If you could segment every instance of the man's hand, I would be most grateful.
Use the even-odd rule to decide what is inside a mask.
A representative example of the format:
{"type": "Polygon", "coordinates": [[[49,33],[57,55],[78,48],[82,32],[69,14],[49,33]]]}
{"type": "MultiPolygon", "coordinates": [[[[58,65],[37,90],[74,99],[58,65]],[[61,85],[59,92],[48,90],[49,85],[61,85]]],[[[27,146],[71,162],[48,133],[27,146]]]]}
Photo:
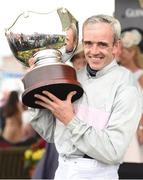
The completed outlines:
{"type": "Polygon", "coordinates": [[[59,119],[62,123],[66,125],[71,121],[74,116],[74,112],[71,100],[72,98],[76,93],[75,91],[70,92],[67,96],[67,99],[65,100],[61,100],[51,93],[47,91],[42,91],[43,95],[35,94],[35,97],[38,99],[34,102],[37,104],[42,106],[47,109],[48,109],[53,113],[55,117],[59,119]]]}
{"type": "Polygon", "coordinates": [[[36,66],[35,63],[36,59],[32,57],[32,59],[31,57],[28,61],[28,64],[30,68],[27,70],[30,71],[36,66]]]}

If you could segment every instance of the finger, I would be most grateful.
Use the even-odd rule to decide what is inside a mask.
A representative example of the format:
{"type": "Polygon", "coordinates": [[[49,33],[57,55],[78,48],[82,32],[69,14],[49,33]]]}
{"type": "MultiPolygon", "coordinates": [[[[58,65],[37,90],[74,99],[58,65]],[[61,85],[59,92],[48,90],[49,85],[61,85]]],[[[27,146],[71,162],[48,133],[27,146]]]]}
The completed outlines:
{"type": "Polygon", "coordinates": [[[33,96],[40,100],[46,103],[47,104],[51,104],[52,102],[49,98],[39,94],[36,94],[33,96]]]}
{"type": "Polygon", "coordinates": [[[70,92],[67,96],[67,101],[71,102],[72,97],[78,92],[75,91],[70,92]]]}
{"type": "Polygon", "coordinates": [[[35,59],[34,58],[30,58],[28,61],[29,66],[32,67],[33,67],[35,63],[35,59]]]}
{"type": "Polygon", "coordinates": [[[37,104],[45,108],[51,110],[49,111],[54,112],[54,110],[49,104],[45,103],[42,101],[35,101],[35,104],[37,104]]]}
{"type": "Polygon", "coordinates": [[[47,96],[53,101],[57,103],[60,101],[62,101],[53,94],[48,91],[43,91],[42,93],[47,96]]]}

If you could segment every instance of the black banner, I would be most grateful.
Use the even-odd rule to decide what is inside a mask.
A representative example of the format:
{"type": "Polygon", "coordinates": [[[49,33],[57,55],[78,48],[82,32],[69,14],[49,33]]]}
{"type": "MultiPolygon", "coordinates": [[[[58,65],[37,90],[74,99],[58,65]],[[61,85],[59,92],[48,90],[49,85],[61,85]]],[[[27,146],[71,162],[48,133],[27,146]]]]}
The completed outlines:
{"type": "Polygon", "coordinates": [[[120,22],[122,26],[122,29],[125,29],[130,27],[134,27],[139,28],[143,30],[143,0],[115,0],[115,14],[114,14],[115,16],[120,22]]]}

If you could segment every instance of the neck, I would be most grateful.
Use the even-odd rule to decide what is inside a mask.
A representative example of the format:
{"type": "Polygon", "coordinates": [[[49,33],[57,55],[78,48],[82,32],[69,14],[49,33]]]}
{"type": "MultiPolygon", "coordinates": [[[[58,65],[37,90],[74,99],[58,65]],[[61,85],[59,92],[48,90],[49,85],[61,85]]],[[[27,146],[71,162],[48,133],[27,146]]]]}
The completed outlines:
{"type": "Polygon", "coordinates": [[[95,70],[90,67],[88,63],[87,66],[87,70],[91,77],[92,75],[93,77],[97,75],[96,74],[98,70],[95,70]]]}

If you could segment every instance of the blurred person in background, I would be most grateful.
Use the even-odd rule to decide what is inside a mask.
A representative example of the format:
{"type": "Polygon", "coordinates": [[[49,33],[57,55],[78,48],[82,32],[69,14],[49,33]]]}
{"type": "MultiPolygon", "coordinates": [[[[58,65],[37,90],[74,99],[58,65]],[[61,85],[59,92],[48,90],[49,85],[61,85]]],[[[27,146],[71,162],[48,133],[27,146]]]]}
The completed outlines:
{"type": "Polygon", "coordinates": [[[71,65],[78,71],[79,70],[85,66],[86,65],[86,61],[83,49],[83,46],[81,42],[80,42],[74,54],[74,55],[70,60],[71,65]]]}
{"type": "Polygon", "coordinates": [[[1,131],[2,131],[5,125],[5,118],[3,116],[3,110],[4,106],[6,103],[9,97],[10,92],[13,91],[17,91],[19,96],[20,98],[20,96],[23,91],[23,86],[21,80],[18,78],[3,78],[2,82],[1,80],[0,96],[0,127],[1,131]]]}
{"type": "MultiPolygon", "coordinates": [[[[125,67],[130,70],[133,74],[136,80],[139,84],[143,91],[143,54],[139,46],[142,40],[142,34],[136,29],[129,29],[131,30],[124,31],[122,32],[121,39],[121,47],[119,57],[118,55],[119,64],[125,67]]],[[[143,115],[142,115],[137,131],[134,137],[133,138],[131,143],[125,155],[123,162],[120,167],[119,170],[119,175],[121,179],[143,179],[143,115]]],[[[143,97],[142,100],[143,102],[143,97]]]]}
{"type": "Polygon", "coordinates": [[[3,107],[2,113],[5,121],[5,124],[2,131],[0,138],[0,146],[1,148],[15,146],[29,146],[37,141],[37,139],[35,136],[31,137],[27,137],[25,134],[25,128],[23,128],[23,122],[22,117],[23,109],[23,105],[19,99],[19,95],[17,91],[10,91],[7,100],[3,107]]]}
{"type": "Polygon", "coordinates": [[[66,53],[71,53],[74,49],[76,46],[77,35],[76,28],[74,24],[70,24],[70,25],[66,30],[66,38],[65,43],[66,47],[65,51],[66,49],[66,53]]]}
{"type": "Polygon", "coordinates": [[[3,108],[6,103],[10,92],[7,90],[3,90],[5,91],[1,91],[0,102],[0,134],[1,134],[5,125],[5,119],[3,115],[3,108]]]}
{"type": "Polygon", "coordinates": [[[64,62],[64,63],[72,57],[74,51],[75,51],[77,43],[78,43],[77,41],[78,37],[78,33],[76,27],[74,23],[72,23],[64,30],[66,31],[65,46],[60,49],[60,50],[62,54],[62,62],[64,62]]]}

